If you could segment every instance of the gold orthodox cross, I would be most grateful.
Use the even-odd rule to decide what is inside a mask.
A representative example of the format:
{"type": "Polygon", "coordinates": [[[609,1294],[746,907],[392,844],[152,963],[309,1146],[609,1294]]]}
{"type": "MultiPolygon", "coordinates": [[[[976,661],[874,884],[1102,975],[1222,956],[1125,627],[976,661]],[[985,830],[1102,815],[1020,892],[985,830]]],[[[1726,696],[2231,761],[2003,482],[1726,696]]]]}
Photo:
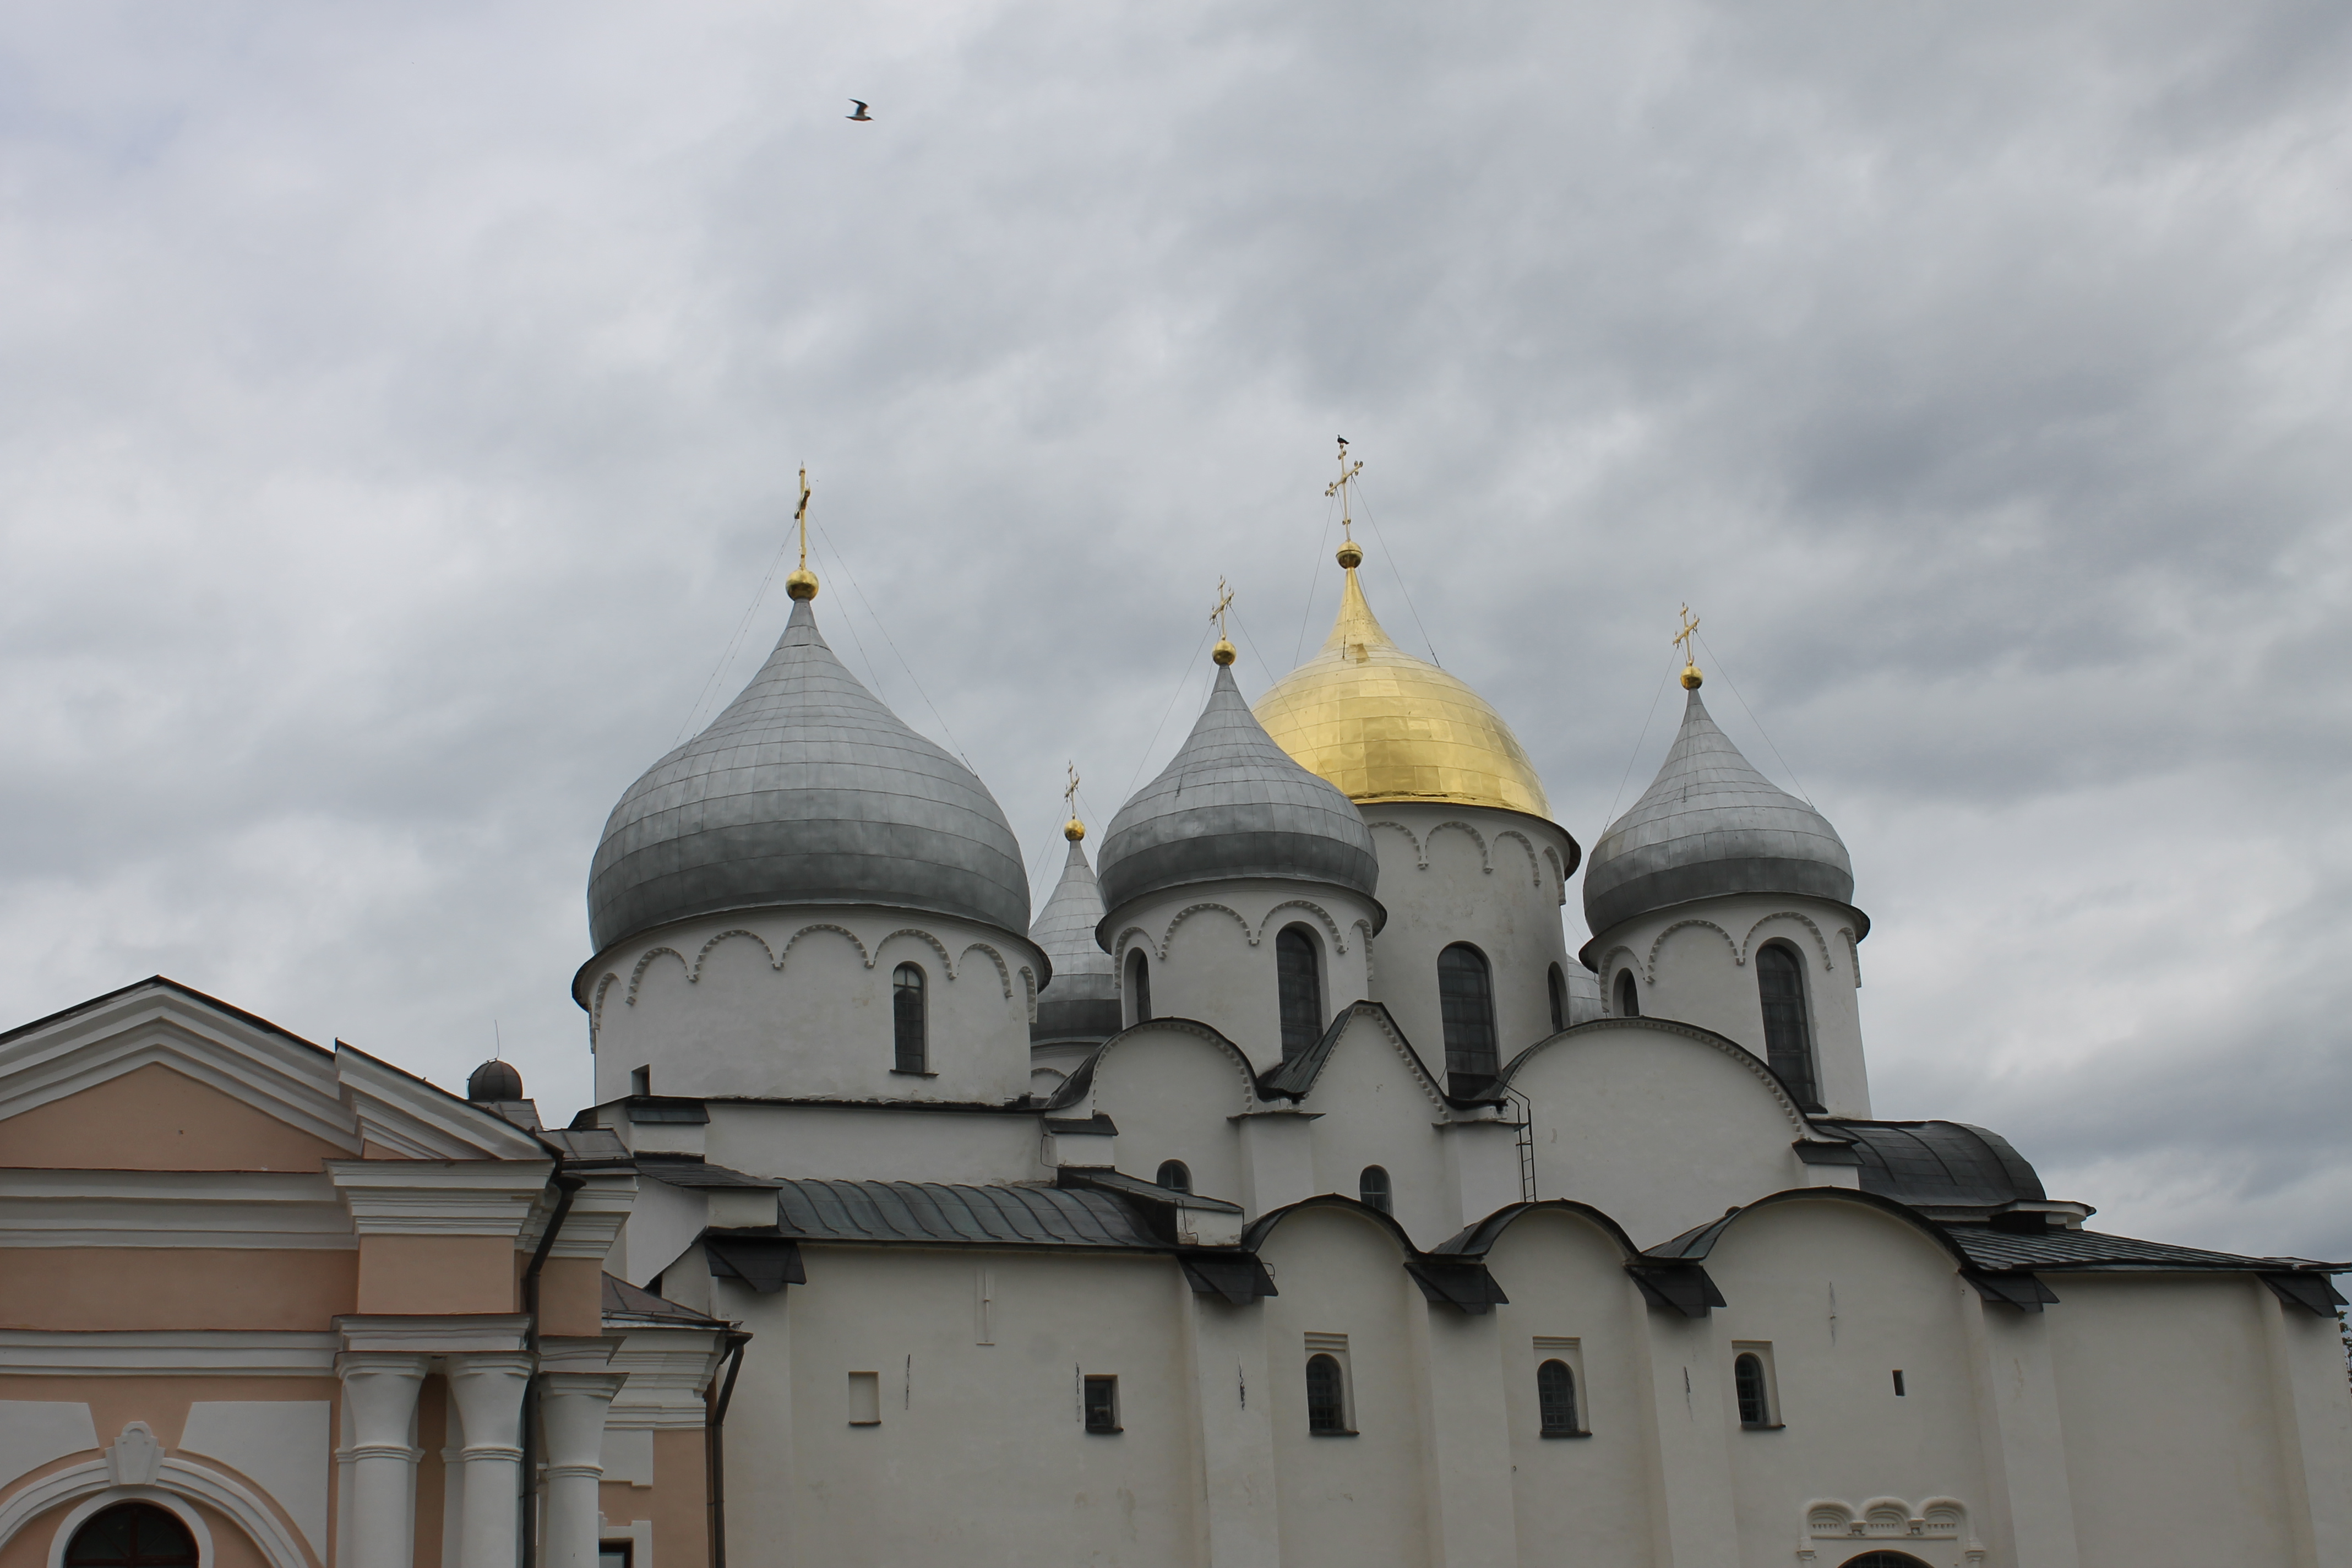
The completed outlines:
{"type": "Polygon", "coordinates": [[[1343,519],[1343,539],[1351,541],[1351,512],[1349,502],[1349,484],[1360,471],[1364,464],[1359,459],[1351,468],[1348,464],[1348,441],[1340,437],[1339,444],[1339,478],[1326,489],[1327,500],[1335,497],[1342,500],[1343,519]]]}
{"type": "Polygon", "coordinates": [[[806,567],[806,516],[812,494],[808,482],[805,466],[800,468],[800,495],[795,515],[799,534],[799,565],[803,572],[806,567]]]}
{"type": "Polygon", "coordinates": [[[1075,817],[1075,795],[1080,783],[1080,778],[1076,773],[1074,761],[1068,764],[1068,782],[1065,791],[1066,805],[1069,810],[1071,815],[1075,817]]]}
{"type": "Polygon", "coordinates": [[[1221,641],[1226,638],[1226,616],[1234,595],[1226,587],[1226,582],[1221,575],[1219,588],[1219,597],[1210,617],[1217,626],[1221,641]]]}
{"type": "Polygon", "coordinates": [[[1700,622],[1697,617],[1692,616],[1685,603],[1681,609],[1682,629],[1673,640],[1674,645],[1681,647],[1685,654],[1686,663],[1695,662],[1695,635],[1700,622]]]}

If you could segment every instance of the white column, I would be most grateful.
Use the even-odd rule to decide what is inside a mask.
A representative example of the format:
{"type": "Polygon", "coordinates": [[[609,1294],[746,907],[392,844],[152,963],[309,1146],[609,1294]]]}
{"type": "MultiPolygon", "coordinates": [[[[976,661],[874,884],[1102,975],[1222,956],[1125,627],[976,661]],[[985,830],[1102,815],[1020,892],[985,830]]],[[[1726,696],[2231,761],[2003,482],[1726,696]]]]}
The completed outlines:
{"type": "Polygon", "coordinates": [[[1958,1283],[1965,1331],[1972,1354],[1972,1375],[1996,1539],[2004,1561],[2041,1568],[2077,1568],[2079,1552],[2046,1314],[1987,1304],[1966,1283],[1958,1283]]]}
{"type": "Polygon", "coordinates": [[[338,1357],[337,1367],[352,1435],[348,1466],[351,1555],[347,1568],[413,1568],[415,1468],[421,1456],[412,1440],[418,1393],[426,1372],[426,1357],[388,1352],[345,1352],[338,1357]]]}
{"type": "Polygon", "coordinates": [[[1655,1568],[1717,1568],[1739,1562],[1738,1540],[1727,1441],[1738,1437],[1736,1414],[1726,1408],[1721,1394],[1728,1373],[1711,1316],[1694,1320],[1664,1309],[1646,1307],[1640,1319],[1644,1331],[1634,1342],[1637,1363],[1646,1387],[1642,1410],[1655,1568]]]}
{"type": "Polygon", "coordinates": [[[464,1489],[459,1562],[444,1568],[515,1568],[519,1548],[521,1401],[533,1363],[528,1354],[494,1353],[451,1354],[446,1361],[448,1382],[462,1418],[465,1439],[463,1453],[464,1489]]]}
{"type": "Polygon", "coordinates": [[[1427,1301],[1410,1279],[1403,1281],[1411,1335],[1422,1381],[1420,1414],[1433,1563],[1442,1568],[1473,1568],[1521,1562],[1512,1486],[1511,1447],[1503,1378],[1500,1323],[1496,1311],[1471,1314],[1427,1301]]]}
{"type": "Polygon", "coordinates": [[[540,1405],[547,1460],[542,1475],[543,1558],[542,1568],[597,1568],[600,1519],[598,1488],[603,1475],[601,1455],[608,1406],[626,1380],[623,1374],[556,1373],[542,1377],[540,1405]]]}
{"type": "Polygon", "coordinates": [[[1179,1276],[1175,1283],[1187,1337],[1187,1360],[1192,1383],[1192,1417],[1199,1466],[1195,1479],[1209,1568],[1271,1568],[1281,1555],[1272,1419],[1273,1395],[1267,1366],[1266,1310],[1261,1302],[1241,1307],[1192,1291],[1179,1276]]]}

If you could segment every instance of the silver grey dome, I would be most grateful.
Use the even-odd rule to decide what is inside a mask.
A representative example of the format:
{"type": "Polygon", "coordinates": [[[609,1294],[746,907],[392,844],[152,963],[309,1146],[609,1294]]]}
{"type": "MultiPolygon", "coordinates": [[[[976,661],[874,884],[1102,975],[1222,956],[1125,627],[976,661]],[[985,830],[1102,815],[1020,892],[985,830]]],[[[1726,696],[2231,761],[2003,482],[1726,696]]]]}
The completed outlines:
{"type": "Polygon", "coordinates": [[[1695,689],[1689,693],[1685,720],[1658,776],[1638,802],[1607,828],[1588,858],[1581,891],[1589,926],[1596,936],[1629,920],[1665,907],[1727,894],[1769,892],[1813,897],[1851,907],[1853,881],[1849,854],[1835,830],[1812,806],[1769,784],[1718,730],[1695,689]]]}
{"type": "Polygon", "coordinates": [[[1211,880],[1265,877],[1313,881],[1350,889],[1370,899],[1377,885],[1378,863],[1369,830],[1356,807],[1337,787],[1297,763],[1265,731],[1244,700],[1228,667],[1220,666],[1208,702],[1191,733],[1162,773],[1125,805],[1113,820],[1104,840],[1098,876],[1107,910],[1173,887],[1211,880]]]}
{"type": "Polygon", "coordinates": [[[817,630],[811,601],[801,600],[770,658],[748,686],[699,735],[655,763],[614,807],[593,862],[588,898],[592,939],[598,949],[666,922],[734,909],[825,903],[877,904],[965,919],[1016,935],[1025,934],[1030,916],[1027,879],[1015,837],[994,797],[964,764],[907,726],[843,666],[817,630]]]}
{"type": "Polygon", "coordinates": [[[1030,1037],[1034,1044],[1075,1040],[1100,1041],[1119,1031],[1123,1011],[1115,988],[1112,961],[1097,941],[1097,927],[1107,913],[1096,877],[1079,842],[1072,840],[1061,879],[1030,931],[1031,941],[1045,953],[1052,966],[1052,982],[1040,992],[1030,1037]]]}

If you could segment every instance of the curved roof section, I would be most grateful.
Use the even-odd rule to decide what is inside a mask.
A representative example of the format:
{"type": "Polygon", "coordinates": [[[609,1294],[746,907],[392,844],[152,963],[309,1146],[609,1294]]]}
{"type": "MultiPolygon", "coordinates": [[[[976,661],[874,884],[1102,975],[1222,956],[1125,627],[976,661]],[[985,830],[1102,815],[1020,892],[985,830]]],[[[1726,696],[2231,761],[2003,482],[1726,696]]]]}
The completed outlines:
{"type": "Polygon", "coordinates": [[[748,686],[700,734],[655,763],[614,807],[593,862],[589,889],[591,936],[598,950],[659,924],[728,910],[811,904],[877,904],[969,920],[1017,936],[1027,933],[1030,893],[1017,842],[997,802],[970,769],[906,725],[845,668],[820,636],[810,600],[799,600],[775,649],[748,686]]]}
{"type": "Polygon", "coordinates": [[[1369,829],[1347,795],[1296,762],[1268,736],[1241,696],[1229,666],[1219,666],[1210,698],[1193,729],[1165,769],[1122,806],[1104,837],[1099,888],[1107,910],[1179,886],[1215,880],[1267,878],[1317,882],[1374,897],[1379,866],[1369,829]]]}
{"type": "Polygon", "coordinates": [[[1061,879],[1030,931],[1031,941],[1045,952],[1051,965],[1052,980],[1038,994],[1035,1019],[1031,1026],[1032,1042],[1105,1039],[1121,1028],[1122,1010],[1115,987],[1112,960],[1097,941],[1097,927],[1107,914],[1097,879],[1079,842],[1072,839],[1061,879]]]}
{"type": "Polygon", "coordinates": [[[1851,907],[1853,883],[1850,856],[1835,830],[1815,808],[1769,783],[1720,731],[1693,689],[1680,731],[1657,777],[1636,804],[1609,826],[1589,855],[1582,887],[1588,925],[1595,935],[1659,909],[1730,893],[1781,893],[1817,898],[1851,907]]]}
{"type": "Polygon", "coordinates": [[[1255,706],[1255,716],[1286,753],[1354,801],[1454,803],[1512,810],[1549,819],[1549,804],[1540,778],[1511,728],[1487,702],[1458,678],[1397,647],[1369,609],[1354,567],[1348,567],[1339,614],[1320,650],[1267,690],[1255,706]]]}
{"type": "Polygon", "coordinates": [[[1919,1206],[1997,1205],[2021,1201],[2045,1202],[2046,1194],[2035,1169],[2004,1139],[1986,1129],[1950,1121],[1887,1122],[1839,1120],[1821,1123],[1850,1137],[1861,1161],[1857,1177],[1862,1190],[1919,1206]]]}

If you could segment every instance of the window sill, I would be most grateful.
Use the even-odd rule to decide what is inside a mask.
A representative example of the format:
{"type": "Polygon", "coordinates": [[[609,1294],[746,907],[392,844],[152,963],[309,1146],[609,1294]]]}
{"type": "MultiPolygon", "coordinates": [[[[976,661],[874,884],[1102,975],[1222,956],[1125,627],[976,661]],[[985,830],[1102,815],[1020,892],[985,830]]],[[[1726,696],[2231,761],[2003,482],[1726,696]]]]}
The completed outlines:
{"type": "Polygon", "coordinates": [[[1579,1430],[1575,1431],[1541,1431],[1538,1435],[1541,1438],[1549,1440],[1559,1439],[1580,1439],[1589,1438],[1593,1435],[1589,1431],[1579,1430]]]}
{"type": "Polygon", "coordinates": [[[929,1079],[940,1076],[936,1070],[920,1070],[894,1068],[887,1070],[891,1076],[899,1076],[929,1079]]]}
{"type": "Polygon", "coordinates": [[[1088,1436],[1110,1436],[1121,1434],[1124,1429],[1120,1426],[1088,1426],[1083,1428],[1088,1436]]]}
{"type": "Polygon", "coordinates": [[[1741,1428],[1746,1431],[1774,1432],[1785,1429],[1784,1424],[1777,1422],[1760,1423],[1741,1422],[1741,1428]]]}
{"type": "Polygon", "coordinates": [[[882,1423],[877,1418],[876,1420],[853,1420],[846,1424],[853,1427],[878,1427],[882,1423]]]}
{"type": "Polygon", "coordinates": [[[1321,1431],[1310,1429],[1309,1436],[1315,1437],[1354,1437],[1361,1435],[1354,1430],[1325,1430],[1321,1431]]]}

